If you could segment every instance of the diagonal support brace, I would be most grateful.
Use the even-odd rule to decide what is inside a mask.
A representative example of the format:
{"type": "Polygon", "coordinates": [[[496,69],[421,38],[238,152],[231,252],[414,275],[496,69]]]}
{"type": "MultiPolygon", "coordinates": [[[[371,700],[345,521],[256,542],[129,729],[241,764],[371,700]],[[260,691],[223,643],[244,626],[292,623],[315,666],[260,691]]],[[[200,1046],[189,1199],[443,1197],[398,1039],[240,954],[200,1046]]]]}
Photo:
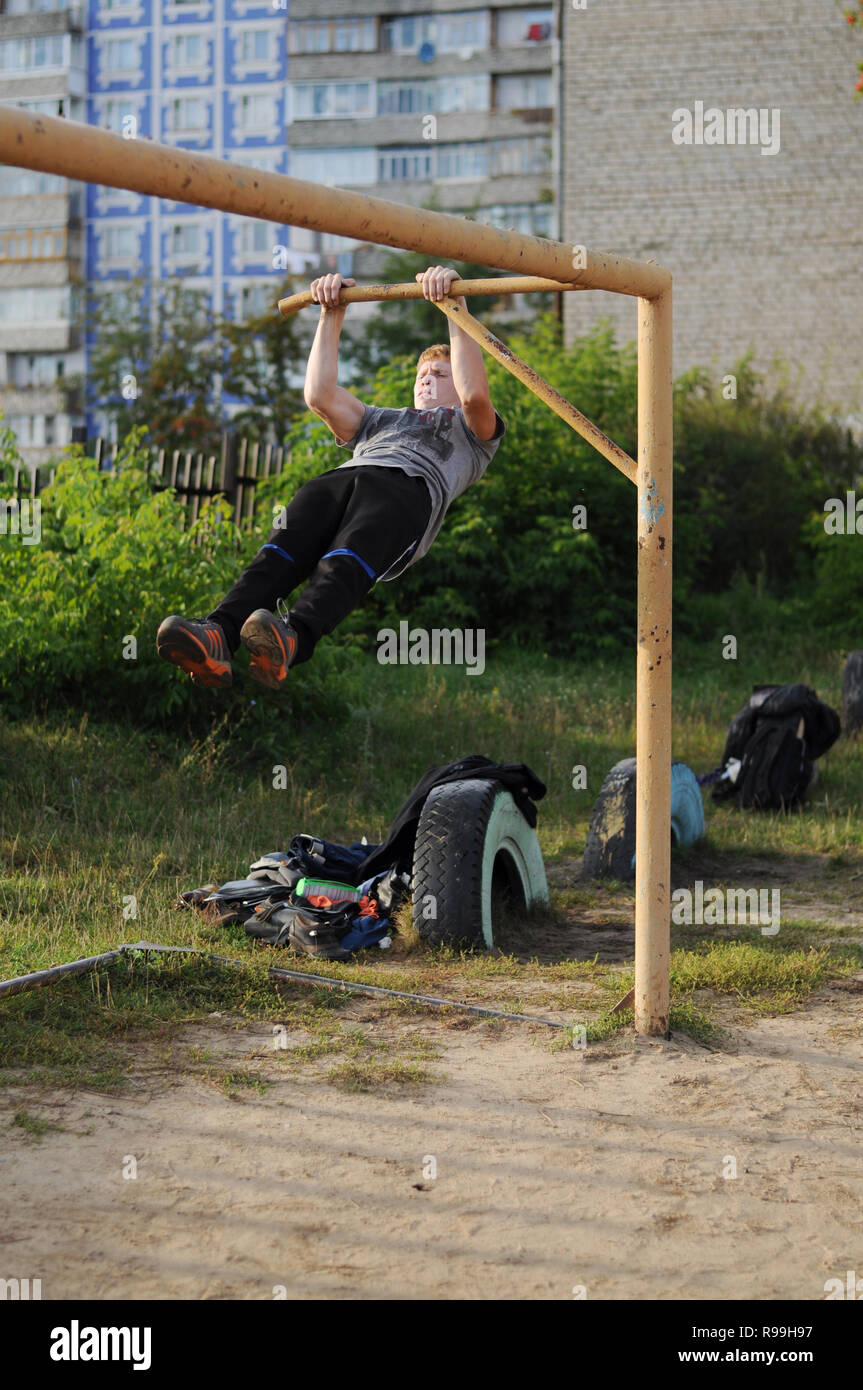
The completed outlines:
{"type": "Polygon", "coordinates": [[[629,456],[554,388],[451,297],[432,302],[486,351],[526,386],[553,411],[584,438],[633,483],[637,482],[637,466],[629,456]]]}

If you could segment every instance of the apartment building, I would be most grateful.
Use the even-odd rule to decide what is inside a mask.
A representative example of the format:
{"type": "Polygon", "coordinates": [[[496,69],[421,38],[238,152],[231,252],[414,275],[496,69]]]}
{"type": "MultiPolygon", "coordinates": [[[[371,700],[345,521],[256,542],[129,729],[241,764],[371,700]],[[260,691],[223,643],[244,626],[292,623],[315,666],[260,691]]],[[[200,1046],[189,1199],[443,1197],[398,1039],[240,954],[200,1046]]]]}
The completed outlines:
{"type": "MultiPolygon", "coordinates": [[[[440,210],[464,214],[491,224],[547,236],[557,235],[557,4],[472,3],[468,0],[329,0],[292,0],[290,15],[288,103],[291,139],[290,174],[418,206],[432,201],[440,210]]],[[[314,261],[322,256],[344,272],[370,278],[381,261],[380,250],[361,249],[347,239],[294,228],[290,244],[314,261]]]]}
{"type": "MultiPolygon", "coordinates": [[[[105,418],[62,390],[63,379],[86,370],[90,342],[83,332],[84,294],[115,294],[119,284],[141,274],[153,280],[182,279],[186,287],[201,290],[211,314],[242,319],[266,309],[286,270],[304,263],[288,250],[288,228],[95,185],[70,185],[65,179],[0,167],[0,407],[16,433],[23,456],[35,465],[70,440],[73,428],[85,425],[88,435],[105,431],[105,418]]],[[[70,7],[69,0],[0,0],[0,100],[111,130],[129,139],[152,139],[273,172],[287,172],[287,9],[265,0],[87,0],[70,7]]],[[[225,396],[226,408],[240,404],[225,396]]]]}
{"type": "MultiPolygon", "coordinates": [[[[0,0],[0,100],[112,130],[128,139],[152,139],[266,170],[370,192],[400,202],[427,202],[500,226],[554,237],[558,231],[558,4],[482,4],[468,0],[235,0],[0,0]]],[[[204,292],[211,313],[244,318],[267,307],[286,270],[311,275],[335,266],[360,278],[374,278],[382,250],[341,239],[95,185],[74,185],[59,177],[3,167],[0,176],[0,404],[29,463],[41,463],[83,426],[90,435],[104,431],[106,419],[64,388],[64,379],[85,371],[91,345],[82,328],[85,294],[112,294],[136,274],[163,281],[175,277],[204,292]]]]}
{"type": "MultiPolygon", "coordinates": [[[[72,427],[83,422],[81,397],[69,391],[64,382],[83,369],[84,355],[80,327],[81,294],[84,274],[83,187],[64,178],[0,165],[0,404],[5,424],[15,431],[23,456],[34,465],[42,462],[70,439],[72,427]]],[[[86,97],[84,15],[81,7],[58,0],[0,0],[0,102],[19,105],[36,112],[84,121],[86,97]]]]}
{"type": "MultiPolygon", "coordinates": [[[[819,396],[860,422],[863,416],[859,278],[863,245],[863,106],[853,98],[861,45],[835,0],[726,0],[720,5],[681,5],[673,0],[592,0],[563,8],[564,239],[637,259],[656,259],[674,275],[674,374],[702,364],[717,387],[749,348],[756,368],[777,385],[785,371],[798,399],[811,403],[819,396]]],[[[587,331],[601,315],[610,318],[620,343],[636,337],[636,306],[625,296],[591,292],[563,297],[567,336],[587,331]]]]}
{"type": "MultiPolygon", "coordinates": [[[[286,8],[264,0],[89,0],[87,123],[118,132],[126,138],[149,138],[271,172],[287,172],[286,55],[286,8]]],[[[94,292],[111,293],[117,282],[140,272],[153,280],[183,279],[184,287],[202,291],[211,314],[242,320],[266,309],[290,265],[288,228],[207,209],[94,185],[87,185],[87,274],[94,292]]],[[[240,404],[225,396],[225,408],[240,404]]]]}

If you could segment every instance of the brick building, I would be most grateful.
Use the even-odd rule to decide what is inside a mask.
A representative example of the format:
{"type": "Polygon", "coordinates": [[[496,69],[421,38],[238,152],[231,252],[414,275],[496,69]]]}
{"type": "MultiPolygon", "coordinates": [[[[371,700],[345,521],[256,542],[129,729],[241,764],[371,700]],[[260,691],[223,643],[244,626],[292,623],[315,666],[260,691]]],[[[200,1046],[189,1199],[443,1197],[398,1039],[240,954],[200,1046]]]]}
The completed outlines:
{"type": "MultiPolygon", "coordinates": [[[[863,248],[863,105],[853,99],[857,62],[863,55],[863,36],[849,29],[835,0],[720,0],[683,4],[674,0],[587,0],[584,10],[562,4],[563,100],[563,231],[567,240],[638,259],[654,259],[671,270],[675,284],[674,373],[703,364],[717,382],[751,346],[754,366],[776,381],[775,353],[781,353],[790,365],[792,390],[804,402],[820,397],[846,413],[863,408],[863,319],[859,286],[863,248]],[[733,114],[736,107],[760,113],[758,121],[733,114]]],[[[621,296],[594,292],[564,297],[567,337],[583,332],[603,314],[610,316],[620,343],[636,337],[636,305],[621,296]]]]}

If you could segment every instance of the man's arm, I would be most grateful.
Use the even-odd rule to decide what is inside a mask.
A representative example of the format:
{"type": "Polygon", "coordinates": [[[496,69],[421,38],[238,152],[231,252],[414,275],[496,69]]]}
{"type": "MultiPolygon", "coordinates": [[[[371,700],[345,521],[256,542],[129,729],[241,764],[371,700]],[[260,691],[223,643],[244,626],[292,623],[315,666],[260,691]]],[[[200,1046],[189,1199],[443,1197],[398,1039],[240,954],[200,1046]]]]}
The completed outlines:
{"type": "MultiPolygon", "coordinates": [[[[491,404],[483,352],[479,345],[448,318],[453,380],[456,391],[462,404],[462,411],[468,426],[479,439],[487,441],[494,435],[497,424],[494,408],[491,404]]],[[[435,266],[416,276],[417,280],[422,283],[425,297],[435,301],[445,297],[452,282],[459,277],[454,269],[435,266]]],[[[456,301],[463,307],[468,307],[463,296],[456,301]]]]}
{"type": "Polygon", "coordinates": [[[307,364],[304,388],[304,400],[309,409],[319,416],[341,442],[349,442],[358,431],[365,411],[364,403],[338,384],[338,347],[341,330],[347,306],[338,303],[341,286],[354,286],[354,279],[343,279],[339,274],[330,274],[312,281],[311,290],[314,300],[321,304],[321,315],[307,364]]]}

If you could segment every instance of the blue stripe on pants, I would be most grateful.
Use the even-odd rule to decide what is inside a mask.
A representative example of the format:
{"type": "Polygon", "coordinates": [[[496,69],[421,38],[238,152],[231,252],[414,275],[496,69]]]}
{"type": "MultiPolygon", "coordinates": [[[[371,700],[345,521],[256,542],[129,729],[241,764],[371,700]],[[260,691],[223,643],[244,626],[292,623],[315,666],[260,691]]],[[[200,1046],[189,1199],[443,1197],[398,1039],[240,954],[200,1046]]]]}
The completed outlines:
{"type": "Polygon", "coordinates": [[[348,548],[340,548],[328,552],[320,558],[323,560],[338,555],[347,555],[356,559],[371,579],[375,581],[376,577],[374,570],[354,551],[348,548]]]}
{"type": "Polygon", "coordinates": [[[296,563],[291,555],[279,546],[272,543],[267,543],[260,548],[263,549],[271,549],[277,552],[292,563],[296,563]]]}

